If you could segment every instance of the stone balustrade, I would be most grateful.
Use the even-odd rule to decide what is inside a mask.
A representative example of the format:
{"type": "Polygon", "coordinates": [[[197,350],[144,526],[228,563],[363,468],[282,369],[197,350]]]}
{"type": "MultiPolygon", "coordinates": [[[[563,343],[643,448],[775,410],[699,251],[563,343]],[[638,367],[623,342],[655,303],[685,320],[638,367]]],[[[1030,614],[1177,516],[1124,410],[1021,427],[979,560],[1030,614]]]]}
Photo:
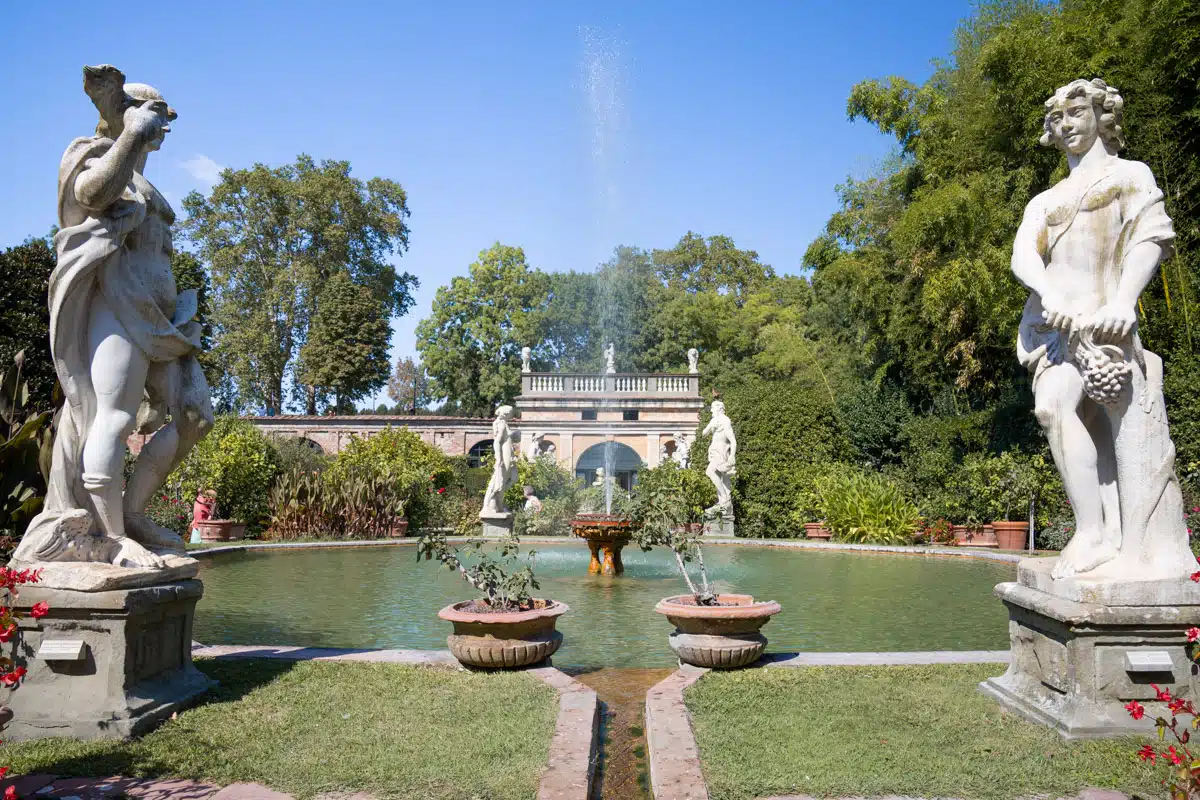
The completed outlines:
{"type": "Polygon", "coordinates": [[[699,374],[692,374],[624,373],[603,375],[578,373],[529,373],[522,374],[522,396],[535,396],[620,395],[627,396],[654,397],[699,398],[699,374]]]}

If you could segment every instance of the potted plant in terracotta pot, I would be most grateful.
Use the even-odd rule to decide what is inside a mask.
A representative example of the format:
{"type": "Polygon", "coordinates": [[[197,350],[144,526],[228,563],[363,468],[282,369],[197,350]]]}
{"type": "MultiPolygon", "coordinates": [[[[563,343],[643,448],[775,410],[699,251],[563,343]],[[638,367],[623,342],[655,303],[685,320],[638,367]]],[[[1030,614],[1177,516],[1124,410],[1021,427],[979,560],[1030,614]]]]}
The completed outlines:
{"type": "MultiPolygon", "coordinates": [[[[501,541],[499,552],[494,555],[486,549],[484,540],[475,537],[464,544],[465,558],[447,540],[444,531],[431,529],[420,538],[419,553],[460,574],[480,594],[475,598],[451,604],[440,610],[437,616],[453,624],[453,631],[446,641],[451,652],[463,666],[492,669],[512,669],[534,665],[550,657],[562,645],[563,635],[555,629],[557,618],[570,609],[566,604],[558,601],[533,597],[531,592],[539,588],[532,567],[534,551],[526,552],[524,565],[517,566],[523,560],[518,536],[512,534],[501,541]]],[[[466,519],[462,525],[474,527],[475,521],[466,519]]]]}
{"type": "Polygon", "coordinates": [[[757,660],[764,652],[767,641],[759,630],[782,608],[776,601],[756,602],[751,595],[716,592],[709,580],[700,543],[702,534],[688,525],[688,509],[682,485],[665,481],[656,486],[644,488],[639,484],[633,503],[633,539],[644,551],[663,545],[673,552],[678,569],[688,588],[688,593],[665,597],[655,607],[655,611],[664,615],[676,628],[669,638],[670,646],[682,662],[696,666],[723,669],[747,666],[757,660]],[[696,578],[689,572],[688,564],[695,564],[696,578]]]}
{"type": "Polygon", "coordinates": [[[832,536],[832,532],[828,529],[823,521],[817,522],[807,522],[803,524],[806,538],[817,540],[829,540],[832,536]]]}

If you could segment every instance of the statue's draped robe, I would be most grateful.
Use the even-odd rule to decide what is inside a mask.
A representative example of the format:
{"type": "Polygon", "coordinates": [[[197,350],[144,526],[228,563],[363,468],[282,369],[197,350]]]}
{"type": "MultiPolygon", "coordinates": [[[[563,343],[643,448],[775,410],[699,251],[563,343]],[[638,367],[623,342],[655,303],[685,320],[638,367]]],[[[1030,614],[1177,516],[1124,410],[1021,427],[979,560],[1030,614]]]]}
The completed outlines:
{"type": "MultiPolygon", "coordinates": [[[[1136,331],[1120,346],[1133,368],[1131,381],[1117,405],[1105,408],[1111,442],[1098,443],[1103,473],[1106,459],[1115,459],[1115,465],[1107,465],[1116,477],[1121,533],[1120,556],[1095,570],[1096,575],[1174,579],[1196,569],[1182,517],[1182,499],[1174,469],[1175,448],[1170,440],[1162,391],[1162,360],[1143,348],[1136,331]]],[[[1117,159],[1104,173],[1069,196],[1062,192],[1051,196],[1055,202],[1046,202],[1039,229],[1035,233],[1039,254],[1051,271],[1059,263],[1087,269],[1094,279],[1092,290],[1093,309],[1070,309],[1072,313],[1092,313],[1116,297],[1125,259],[1136,246],[1153,241],[1164,249],[1164,258],[1171,255],[1175,233],[1164,208],[1163,197],[1148,169],[1140,163],[1117,159]]],[[[1035,386],[1047,367],[1064,362],[1078,366],[1068,336],[1045,325],[1040,297],[1033,293],[1026,304],[1017,339],[1018,358],[1034,375],[1035,386]]]]}
{"type": "Polygon", "coordinates": [[[152,363],[183,360],[181,397],[171,399],[177,414],[182,406],[207,406],[207,389],[195,355],[199,348],[199,328],[190,319],[196,310],[195,292],[183,292],[177,298],[174,319],[169,319],[129,266],[124,247],[127,237],[146,222],[149,198],[131,182],[118,200],[99,215],[80,206],[74,194],[75,181],[90,159],[102,157],[114,143],[110,138],[94,137],[75,139],[65,153],[59,169],[58,210],[60,229],[54,240],[58,260],[49,280],[50,333],[52,356],[65,399],[54,444],[52,468],[43,512],[31,523],[14,556],[14,562],[32,562],[59,524],[69,522],[76,529],[96,530],[82,476],[82,450],[96,413],[96,394],[92,385],[88,330],[90,307],[95,297],[102,295],[130,338],[152,363]]]}

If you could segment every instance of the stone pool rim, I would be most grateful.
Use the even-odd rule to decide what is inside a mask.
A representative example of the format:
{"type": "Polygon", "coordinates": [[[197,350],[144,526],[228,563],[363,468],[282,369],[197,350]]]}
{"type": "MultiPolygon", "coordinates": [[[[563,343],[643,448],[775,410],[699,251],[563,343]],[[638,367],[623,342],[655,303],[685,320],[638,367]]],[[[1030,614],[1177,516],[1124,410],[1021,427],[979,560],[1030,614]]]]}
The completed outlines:
{"type": "MultiPolygon", "coordinates": [[[[1052,557],[1053,555],[1037,551],[1023,554],[1005,553],[969,548],[856,544],[838,543],[797,539],[756,539],[736,537],[715,537],[703,540],[704,545],[720,546],[782,548],[835,552],[860,552],[927,557],[958,558],[1016,564],[1026,558],[1052,557]]],[[[409,537],[402,539],[362,540],[340,540],[305,542],[275,542],[243,543],[191,550],[186,554],[194,558],[230,553],[263,550],[312,549],[355,547],[409,547],[418,545],[418,537],[409,537]]],[[[521,537],[522,543],[549,544],[571,544],[576,541],[573,537],[551,536],[521,537]]],[[[465,542],[488,537],[446,537],[449,542],[465,542]]]]}

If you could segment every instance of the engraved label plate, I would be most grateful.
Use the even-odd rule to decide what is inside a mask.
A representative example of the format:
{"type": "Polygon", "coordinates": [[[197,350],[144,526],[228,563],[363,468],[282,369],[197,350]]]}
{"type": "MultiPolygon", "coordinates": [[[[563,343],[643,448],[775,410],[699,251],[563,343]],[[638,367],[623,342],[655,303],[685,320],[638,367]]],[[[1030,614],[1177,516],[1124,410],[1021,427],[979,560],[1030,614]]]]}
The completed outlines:
{"type": "Polygon", "coordinates": [[[1127,672],[1137,673],[1150,672],[1160,673],[1173,671],[1174,665],[1170,654],[1165,651],[1158,650],[1154,651],[1126,651],[1125,656],[1125,668],[1127,672]]]}
{"type": "Polygon", "coordinates": [[[46,661],[78,661],[85,659],[86,645],[83,640],[43,640],[40,645],[35,658],[46,661]]]}

